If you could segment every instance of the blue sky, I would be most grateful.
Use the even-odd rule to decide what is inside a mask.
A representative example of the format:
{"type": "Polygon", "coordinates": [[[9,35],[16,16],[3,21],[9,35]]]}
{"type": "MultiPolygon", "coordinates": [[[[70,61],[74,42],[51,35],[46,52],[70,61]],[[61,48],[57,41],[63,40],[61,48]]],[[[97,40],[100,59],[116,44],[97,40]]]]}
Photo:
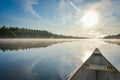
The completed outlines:
{"type": "Polygon", "coordinates": [[[97,37],[101,37],[105,35],[112,34],[116,34],[120,32],[120,4],[119,6],[120,0],[0,0],[0,25],[15,26],[28,28],[35,29],[47,30],[52,32],[54,33],[67,35],[78,36],[93,37],[91,38],[97,37]],[[83,22],[82,23],[82,19],[89,11],[94,11],[97,16],[99,20],[94,26],[90,27],[85,26],[83,22]]]}

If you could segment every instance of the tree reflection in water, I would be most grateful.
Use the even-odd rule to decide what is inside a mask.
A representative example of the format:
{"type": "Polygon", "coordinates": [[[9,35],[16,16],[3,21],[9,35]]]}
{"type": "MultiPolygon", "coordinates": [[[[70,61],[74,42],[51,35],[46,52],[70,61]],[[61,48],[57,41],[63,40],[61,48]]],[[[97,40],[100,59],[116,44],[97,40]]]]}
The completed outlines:
{"type": "Polygon", "coordinates": [[[71,40],[57,39],[0,39],[0,50],[5,51],[20,50],[20,49],[25,50],[23,49],[37,48],[42,48],[50,46],[54,44],[66,42],[72,41],[71,40]]]}

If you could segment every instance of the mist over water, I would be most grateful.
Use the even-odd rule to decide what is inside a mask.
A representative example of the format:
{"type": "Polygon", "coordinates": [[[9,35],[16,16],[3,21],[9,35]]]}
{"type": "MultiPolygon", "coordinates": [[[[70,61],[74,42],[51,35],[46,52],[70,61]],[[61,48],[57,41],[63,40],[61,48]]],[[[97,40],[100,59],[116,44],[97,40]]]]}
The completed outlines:
{"type": "Polygon", "coordinates": [[[61,40],[57,39],[57,40],[50,39],[44,40],[34,39],[24,40],[26,39],[20,40],[13,40],[9,39],[11,40],[0,40],[0,80],[65,80],[75,69],[79,67],[83,64],[85,60],[87,60],[94,50],[95,48],[99,48],[103,55],[120,71],[120,45],[118,44],[120,41],[120,40],[116,40],[116,42],[114,42],[111,40],[105,40],[87,39],[68,40],[63,39],[61,40]]]}

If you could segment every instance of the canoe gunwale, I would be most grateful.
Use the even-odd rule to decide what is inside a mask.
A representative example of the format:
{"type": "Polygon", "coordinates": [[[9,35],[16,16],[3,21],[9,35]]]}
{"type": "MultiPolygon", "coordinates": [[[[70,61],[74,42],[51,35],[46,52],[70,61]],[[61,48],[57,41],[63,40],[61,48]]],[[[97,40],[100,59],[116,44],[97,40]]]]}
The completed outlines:
{"type": "MultiPolygon", "coordinates": [[[[73,76],[74,78],[76,73],[77,74],[79,71],[84,70],[90,70],[100,72],[105,72],[110,73],[108,72],[113,73],[115,73],[120,74],[120,72],[107,60],[99,50],[97,47],[94,51],[86,61],[79,67],[74,71],[75,72],[71,74],[67,80],[73,80],[73,76]],[[112,70],[105,69],[107,70],[100,70],[94,69],[84,68],[84,67],[86,64],[91,58],[92,57],[94,56],[101,56],[106,60],[108,64],[110,64],[113,69],[114,70],[110,69],[112,70]],[[99,53],[95,53],[95,50],[98,49],[99,53]]],[[[107,68],[109,68],[108,66],[107,68]]]]}

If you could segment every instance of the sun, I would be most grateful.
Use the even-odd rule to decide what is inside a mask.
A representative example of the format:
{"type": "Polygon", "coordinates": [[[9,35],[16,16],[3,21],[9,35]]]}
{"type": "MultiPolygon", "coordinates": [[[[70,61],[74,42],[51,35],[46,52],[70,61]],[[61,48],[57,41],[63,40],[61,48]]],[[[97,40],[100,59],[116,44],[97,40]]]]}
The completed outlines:
{"type": "Polygon", "coordinates": [[[91,27],[97,24],[99,19],[98,16],[99,15],[95,12],[93,11],[89,11],[86,13],[85,14],[82,18],[82,22],[83,22],[85,26],[91,27]]]}

